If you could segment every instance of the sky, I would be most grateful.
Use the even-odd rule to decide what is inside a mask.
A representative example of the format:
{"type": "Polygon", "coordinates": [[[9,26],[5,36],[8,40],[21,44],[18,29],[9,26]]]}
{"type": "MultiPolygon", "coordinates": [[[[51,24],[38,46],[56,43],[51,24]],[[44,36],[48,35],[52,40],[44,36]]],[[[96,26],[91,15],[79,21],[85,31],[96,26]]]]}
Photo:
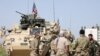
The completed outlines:
{"type": "Polygon", "coordinates": [[[71,30],[74,35],[77,36],[78,36],[80,28],[83,26],[93,26],[97,24],[100,25],[100,0],[5,0],[0,0],[0,26],[6,26],[7,28],[11,27],[16,24],[18,24],[21,18],[19,17],[22,16],[18,14],[14,11],[18,11],[23,13],[28,14],[32,13],[32,10],[33,2],[35,2],[38,12],[39,16],[43,18],[45,18],[45,20],[52,21],[54,20],[53,13],[53,1],[54,1],[55,5],[55,20],[59,19],[60,20],[60,24],[62,28],[66,29],[71,30]]]}

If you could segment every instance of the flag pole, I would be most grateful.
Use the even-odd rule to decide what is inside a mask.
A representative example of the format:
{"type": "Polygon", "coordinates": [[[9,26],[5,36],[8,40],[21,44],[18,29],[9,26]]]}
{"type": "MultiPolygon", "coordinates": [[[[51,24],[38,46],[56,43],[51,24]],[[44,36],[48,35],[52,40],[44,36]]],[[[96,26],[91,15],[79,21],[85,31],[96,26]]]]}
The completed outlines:
{"type": "Polygon", "coordinates": [[[53,0],[53,16],[55,22],[55,1],[53,0]]]}

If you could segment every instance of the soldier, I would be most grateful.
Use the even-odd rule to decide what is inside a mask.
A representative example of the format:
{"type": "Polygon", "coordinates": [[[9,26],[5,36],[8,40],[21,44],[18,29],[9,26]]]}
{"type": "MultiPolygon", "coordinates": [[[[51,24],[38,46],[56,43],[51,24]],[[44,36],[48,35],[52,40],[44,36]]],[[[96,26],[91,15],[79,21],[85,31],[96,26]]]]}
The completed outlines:
{"type": "Polygon", "coordinates": [[[60,31],[60,36],[55,39],[56,49],[57,53],[56,51],[56,56],[68,56],[69,54],[68,55],[69,51],[69,43],[65,37],[64,36],[64,31],[60,31]]]}
{"type": "Polygon", "coordinates": [[[89,51],[88,49],[89,53],[89,56],[97,56],[99,54],[96,54],[97,51],[100,46],[98,45],[100,44],[96,43],[98,42],[93,39],[93,35],[91,34],[88,35],[89,39],[89,51]]]}
{"type": "Polygon", "coordinates": [[[74,39],[74,35],[70,32],[72,31],[69,31],[65,30],[64,36],[71,42],[73,42],[75,38],[74,39]]]}
{"type": "Polygon", "coordinates": [[[40,56],[44,56],[49,54],[50,55],[49,51],[50,47],[50,43],[52,38],[52,35],[49,28],[46,28],[46,32],[43,34],[42,32],[41,37],[41,42],[39,47],[40,51],[40,56]]]}
{"type": "Polygon", "coordinates": [[[31,51],[30,56],[39,56],[39,49],[40,37],[39,33],[36,33],[34,38],[30,43],[32,49],[32,53],[31,51]]]}
{"type": "Polygon", "coordinates": [[[80,37],[76,40],[75,45],[75,47],[74,47],[76,51],[75,54],[75,56],[88,56],[87,47],[88,49],[87,45],[88,46],[89,41],[87,37],[85,36],[85,32],[82,28],[80,31],[80,37]]]}
{"type": "Polygon", "coordinates": [[[56,44],[54,43],[57,36],[55,35],[51,37],[53,38],[52,39],[50,45],[51,49],[51,53],[50,56],[55,56],[56,54],[56,50],[55,52],[56,46],[56,44]]]}
{"type": "Polygon", "coordinates": [[[72,56],[73,54],[72,41],[73,43],[74,38],[71,33],[72,32],[69,32],[65,30],[66,32],[65,31],[64,35],[67,40],[69,44],[69,56],[72,56]]]}
{"type": "Polygon", "coordinates": [[[57,34],[59,33],[60,29],[60,28],[59,24],[58,24],[54,22],[51,24],[50,30],[52,33],[57,34]]]}
{"type": "Polygon", "coordinates": [[[1,27],[0,32],[0,37],[4,37],[6,35],[6,31],[5,27],[1,27]]]}

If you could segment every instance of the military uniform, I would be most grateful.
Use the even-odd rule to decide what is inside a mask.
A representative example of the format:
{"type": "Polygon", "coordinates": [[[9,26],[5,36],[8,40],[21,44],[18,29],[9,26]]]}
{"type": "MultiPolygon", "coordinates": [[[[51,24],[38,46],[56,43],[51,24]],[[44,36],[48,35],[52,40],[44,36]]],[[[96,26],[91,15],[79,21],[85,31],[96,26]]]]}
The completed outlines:
{"type": "Polygon", "coordinates": [[[38,55],[39,53],[39,39],[38,39],[35,37],[30,43],[32,50],[30,54],[30,56],[40,56],[38,55]]]}
{"type": "Polygon", "coordinates": [[[56,54],[56,44],[54,43],[55,41],[55,39],[53,39],[50,44],[51,49],[51,53],[50,56],[55,56],[56,54]]]}
{"type": "Polygon", "coordinates": [[[52,40],[52,34],[48,34],[50,33],[47,34],[43,36],[42,36],[40,45],[39,49],[40,47],[40,54],[41,56],[50,55],[49,48],[50,50],[50,43],[52,40]]]}
{"type": "Polygon", "coordinates": [[[91,41],[89,41],[89,51],[88,49],[89,53],[89,56],[94,56],[99,55],[95,53],[98,52],[99,47],[100,47],[98,43],[96,42],[98,41],[93,40],[91,41]]]}
{"type": "Polygon", "coordinates": [[[87,50],[89,41],[88,38],[83,35],[81,36],[76,40],[75,45],[76,53],[75,51],[75,56],[88,56],[88,51],[87,50]]]}
{"type": "Polygon", "coordinates": [[[67,51],[66,48],[69,44],[69,43],[65,37],[59,37],[55,40],[57,41],[55,42],[57,46],[56,49],[57,47],[57,51],[56,56],[68,56],[68,52],[67,54],[68,49],[67,51]]]}
{"type": "Polygon", "coordinates": [[[73,50],[71,41],[68,39],[67,40],[69,44],[69,56],[73,55],[72,54],[72,52],[73,50]]]}

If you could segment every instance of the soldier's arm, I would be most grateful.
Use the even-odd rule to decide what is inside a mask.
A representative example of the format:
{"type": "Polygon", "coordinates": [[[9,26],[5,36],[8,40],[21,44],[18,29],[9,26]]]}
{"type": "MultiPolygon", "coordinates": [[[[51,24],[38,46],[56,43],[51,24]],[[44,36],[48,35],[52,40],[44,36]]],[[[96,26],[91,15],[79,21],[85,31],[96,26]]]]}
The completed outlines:
{"type": "Polygon", "coordinates": [[[66,45],[65,47],[65,51],[68,55],[69,51],[69,45],[66,45]]]}
{"type": "Polygon", "coordinates": [[[76,40],[75,41],[73,45],[73,49],[77,49],[76,48],[78,45],[78,39],[76,40]]]}
{"type": "Polygon", "coordinates": [[[71,43],[67,40],[65,43],[65,51],[68,55],[69,53],[69,46],[71,43]]]}
{"type": "Polygon", "coordinates": [[[36,46],[35,40],[32,40],[30,44],[30,48],[33,50],[36,50],[37,49],[36,46]]]}
{"type": "Polygon", "coordinates": [[[96,41],[95,40],[95,44],[99,47],[100,47],[99,43],[96,41]]]}

